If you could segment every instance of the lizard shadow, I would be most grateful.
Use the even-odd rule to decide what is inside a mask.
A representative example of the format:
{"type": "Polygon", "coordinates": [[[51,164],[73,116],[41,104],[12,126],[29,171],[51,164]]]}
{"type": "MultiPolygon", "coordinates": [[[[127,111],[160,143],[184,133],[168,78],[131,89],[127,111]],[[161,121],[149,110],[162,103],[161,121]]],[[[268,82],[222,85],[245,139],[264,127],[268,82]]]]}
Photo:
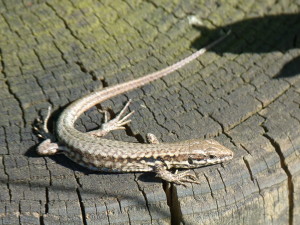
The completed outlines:
{"type": "MultiPolygon", "coordinates": [[[[220,55],[227,53],[241,54],[246,53],[258,54],[276,52],[286,53],[291,50],[296,48],[300,48],[300,13],[296,14],[292,14],[272,15],[248,19],[236,22],[220,27],[214,29],[210,29],[202,25],[195,24],[194,27],[200,32],[201,36],[192,42],[192,47],[198,49],[206,45],[204,43],[211,43],[212,40],[216,40],[221,34],[230,30],[233,32],[221,43],[210,51],[214,52],[220,55]]],[[[299,65],[299,59],[295,58],[285,64],[273,78],[278,78],[294,76],[300,73],[300,66],[297,67],[297,63],[299,65]]]]}

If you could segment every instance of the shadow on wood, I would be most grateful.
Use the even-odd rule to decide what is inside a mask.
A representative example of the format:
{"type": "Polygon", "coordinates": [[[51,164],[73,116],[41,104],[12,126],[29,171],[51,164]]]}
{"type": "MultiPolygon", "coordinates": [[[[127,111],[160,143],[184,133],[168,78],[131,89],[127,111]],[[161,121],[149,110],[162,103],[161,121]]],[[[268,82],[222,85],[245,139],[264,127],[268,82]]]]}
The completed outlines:
{"type": "MultiPolygon", "coordinates": [[[[201,37],[195,40],[192,44],[193,47],[198,49],[213,40],[221,34],[231,29],[232,34],[224,41],[216,47],[210,50],[220,55],[224,53],[232,53],[236,54],[251,53],[266,53],[279,51],[280,52],[285,53],[291,49],[300,48],[300,14],[283,14],[281,15],[260,17],[244,20],[213,29],[208,28],[203,26],[195,25],[195,28],[200,31],[201,37]],[[275,33],[278,35],[273,35],[275,33]]],[[[273,76],[277,78],[290,77],[299,74],[300,70],[300,59],[298,57],[285,64],[278,74],[273,76]]]]}

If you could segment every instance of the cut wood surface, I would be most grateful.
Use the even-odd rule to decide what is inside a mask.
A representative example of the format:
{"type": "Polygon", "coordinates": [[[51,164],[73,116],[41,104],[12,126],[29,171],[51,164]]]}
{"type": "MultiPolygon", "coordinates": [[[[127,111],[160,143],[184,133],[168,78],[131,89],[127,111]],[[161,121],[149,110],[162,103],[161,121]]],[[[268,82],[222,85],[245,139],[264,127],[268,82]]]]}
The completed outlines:
{"type": "MultiPolygon", "coordinates": [[[[300,224],[300,13],[300,1],[279,1],[201,1],[172,0],[166,1],[118,0],[114,1],[80,0],[59,1],[45,0],[20,1],[2,0],[0,6],[0,181],[0,224],[241,224],[300,224]],[[163,68],[176,62],[216,39],[229,30],[233,31],[228,38],[195,61],[167,77],[103,103],[97,108],[108,109],[112,117],[119,112],[129,98],[133,100],[130,109],[136,112],[126,130],[111,133],[106,137],[111,139],[144,143],[147,132],[154,133],[161,142],[172,142],[196,138],[213,138],[234,151],[234,159],[227,163],[192,170],[201,182],[199,185],[193,184],[185,187],[164,183],[151,173],[130,173],[118,174],[96,173],[84,169],[63,156],[41,157],[36,154],[36,147],[41,141],[32,129],[36,118],[45,115],[50,104],[54,111],[48,125],[53,129],[58,116],[67,105],[76,99],[95,90],[133,79],[163,68]]],[[[82,115],[75,125],[82,132],[97,129],[103,120],[102,114],[95,107],[82,115]]]]}

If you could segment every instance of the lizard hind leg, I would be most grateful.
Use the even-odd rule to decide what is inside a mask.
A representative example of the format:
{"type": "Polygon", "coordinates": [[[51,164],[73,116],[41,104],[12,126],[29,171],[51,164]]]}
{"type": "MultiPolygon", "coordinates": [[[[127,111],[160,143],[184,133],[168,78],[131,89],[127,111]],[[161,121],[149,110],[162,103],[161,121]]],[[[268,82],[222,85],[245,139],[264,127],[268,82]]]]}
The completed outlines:
{"type": "Polygon", "coordinates": [[[51,115],[51,106],[49,106],[48,109],[45,119],[41,119],[39,118],[37,119],[38,125],[33,127],[34,130],[38,133],[37,136],[44,139],[44,141],[38,145],[37,149],[37,153],[40,155],[53,155],[59,153],[63,150],[65,150],[65,147],[63,146],[59,146],[54,136],[48,129],[48,122],[51,115]]]}
{"type": "Polygon", "coordinates": [[[33,129],[37,132],[37,136],[43,139],[49,139],[53,140],[55,139],[53,135],[53,134],[50,133],[48,129],[48,122],[51,115],[51,110],[53,109],[49,105],[46,117],[44,119],[38,118],[36,119],[37,123],[37,126],[34,126],[33,129]]]}
{"type": "Polygon", "coordinates": [[[101,137],[105,135],[111,131],[116,130],[123,130],[125,129],[125,125],[131,122],[130,118],[129,120],[128,118],[135,112],[133,111],[131,112],[124,116],[123,116],[128,107],[131,102],[131,98],[115,118],[109,121],[108,120],[107,116],[107,112],[104,111],[104,122],[106,123],[103,123],[100,129],[88,132],[88,134],[93,135],[99,137],[101,137]]]}

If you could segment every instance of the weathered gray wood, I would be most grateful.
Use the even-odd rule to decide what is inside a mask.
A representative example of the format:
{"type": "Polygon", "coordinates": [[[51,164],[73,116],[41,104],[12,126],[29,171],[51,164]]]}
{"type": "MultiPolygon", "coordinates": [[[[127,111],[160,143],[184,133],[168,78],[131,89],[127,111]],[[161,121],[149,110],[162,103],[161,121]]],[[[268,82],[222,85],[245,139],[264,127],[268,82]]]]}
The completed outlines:
{"type": "MultiPolygon", "coordinates": [[[[0,224],[298,224],[300,220],[300,157],[300,69],[299,65],[300,29],[299,2],[293,1],[262,2],[254,1],[170,1],[82,1],[78,0],[62,1],[15,1],[1,0],[0,5],[0,157],[0,224]],[[134,99],[130,109],[136,111],[132,122],[124,132],[113,132],[108,138],[133,142],[145,142],[145,135],[149,132],[156,134],[163,143],[194,138],[214,137],[235,152],[235,158],[229,163],[193,170],[201,181],[201,185],[191,185],[187,188],[163,184],[151,174],[132,173],[124,174],[97,174],[83,169],[63,156],[41,157],[36,155],[35,148],[39,141],[32,129],[35,118],[41,113],[45,115],[48,105],[52,105],[55,111],[51,121],[55,121],[62,109],[72,101],[93,90],[129,80],[160,69],[181,59],[219,36],[221,31],[232,29],[232,35],[221,44],[184,68],[168,77],[104,103],[103,108],[109,108],[112,115],[118,112],[129,98],[134,99]],[[189,25],[191,18],[198,20],[198,26],[189,25]]],[[[76,126],[81,132],[98,128],[103,116],[93,108],[80,118],[76,126]]]]}

